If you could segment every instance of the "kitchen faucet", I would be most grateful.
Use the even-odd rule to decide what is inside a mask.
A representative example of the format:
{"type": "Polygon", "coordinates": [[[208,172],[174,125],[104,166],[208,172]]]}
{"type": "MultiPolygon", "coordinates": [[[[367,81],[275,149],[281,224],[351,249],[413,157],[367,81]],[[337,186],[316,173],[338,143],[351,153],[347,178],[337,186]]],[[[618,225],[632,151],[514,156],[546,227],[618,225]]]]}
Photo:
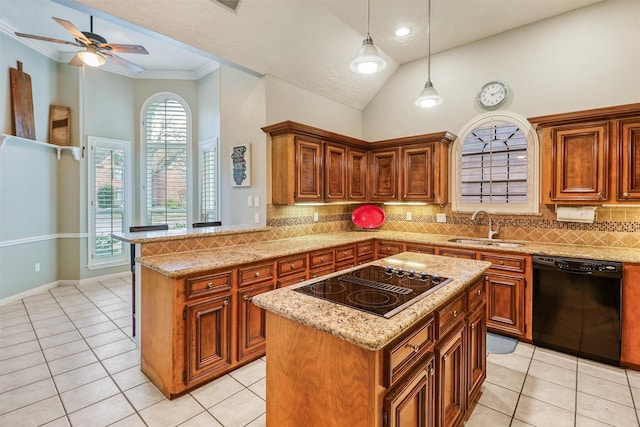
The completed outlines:
{"type": "Polygon", "coordinates": [[[489,213],[483,210],[477,210],[472,214],[471,218],[472,222],[476,220],[478,214],[483,214],[487,216],[488,220],[489,229],[488,230],[488,239],[492,239],[494,235],[498,234],[500,230],[499,226],[498,224],[495,231],[492,230],[492,219],[489,213]]]}

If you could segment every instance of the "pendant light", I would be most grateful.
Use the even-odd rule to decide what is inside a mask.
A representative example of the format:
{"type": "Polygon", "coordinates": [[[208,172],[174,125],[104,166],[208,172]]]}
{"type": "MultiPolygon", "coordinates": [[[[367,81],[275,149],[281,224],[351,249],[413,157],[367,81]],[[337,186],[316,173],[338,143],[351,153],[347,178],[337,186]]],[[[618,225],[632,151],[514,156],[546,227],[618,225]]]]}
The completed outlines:
{"type": "Polygon", "coordinates": [[[415,105],[422,108],[427,108],[436,106],[442,103],[443,99],[439,95],[437,91],[434,87],[431,81],[430,76],[431,45],[430,39],[431,27],[431,0],[428,0],[428,24],[427,28],[428,32],[428,45],[427,68],[427,81],[424,88],[415,102],[415,105]]]}
{"type": "Polygon", "coordinates": [[[377,48],[373,43],[373,41],[370,35],[370,0],[367,0],[367,31],[366,36],[356,57],[350,64],[350,69],[354,72],[362,74],[372,74],[383,70],[387,64],[385,60],[381,57],[377,48]]]}

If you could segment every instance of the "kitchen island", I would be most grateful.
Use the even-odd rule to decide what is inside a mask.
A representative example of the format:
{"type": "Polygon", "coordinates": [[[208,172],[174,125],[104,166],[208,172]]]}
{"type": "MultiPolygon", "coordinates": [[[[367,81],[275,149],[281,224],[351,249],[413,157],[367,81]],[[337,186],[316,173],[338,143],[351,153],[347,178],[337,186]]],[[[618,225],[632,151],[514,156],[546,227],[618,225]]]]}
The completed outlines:
{"type": "Polygon", "coordinates": [[[342,426],[423,425],[459,425],[471,407],[485,377],[486,294],[484,273],[492,264],[485,262],[411,253],[402,253],[370,264],[434,273],[453,280],[388,319],[294,291],[296,286],[284,288],[254,296],[253,303],[267,311],[267,424],[277,426],[323,425],[342,426]]]}

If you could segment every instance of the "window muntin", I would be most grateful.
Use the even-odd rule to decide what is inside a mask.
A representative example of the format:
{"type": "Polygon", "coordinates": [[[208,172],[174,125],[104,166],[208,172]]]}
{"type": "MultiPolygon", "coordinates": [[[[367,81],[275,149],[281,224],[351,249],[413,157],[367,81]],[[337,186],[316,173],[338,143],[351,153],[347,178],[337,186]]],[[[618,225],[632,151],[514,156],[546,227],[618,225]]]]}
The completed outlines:
{"type": "Polygon", "coordinates": [[[128,254],[124,242],[111,238],[112,233],[123,233],[130,221],[130,151],[131,143],[127,141],[122,141],[90,136],[88,140],[89,144],[89,198],[90,202],[89,217],[89,267],[104,267],[121,264],[127,260],[128,254]]]}
{"type": "Polygon", "coordinates": [[[190,126],[188,111],[183,103],[171,96],[159,96],[149,103],[144,112],[144,120],[145,198],[144,211],[146,224],[169,224],[169,228],[185,228],[189,222],[188,177],[188,153],[190,126]]]}
{"type": "Polygon", "coordinates": [[[452,169],[453,184],[451,189],[453,209],[457,211],[471,211],[482,209],[494,212],[511,213],[538,213],[538,160],[537,137],[527,120],[510,113],[490,113],[479,117],[471,122],[464,128],[460,138],[454,143],[452,169]]]}

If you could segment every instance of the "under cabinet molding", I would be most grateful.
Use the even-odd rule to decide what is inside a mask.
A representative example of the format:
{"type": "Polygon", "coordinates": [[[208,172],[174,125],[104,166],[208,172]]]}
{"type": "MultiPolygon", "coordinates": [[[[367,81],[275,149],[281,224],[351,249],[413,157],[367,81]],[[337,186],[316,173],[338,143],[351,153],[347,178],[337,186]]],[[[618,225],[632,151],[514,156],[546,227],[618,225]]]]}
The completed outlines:
{"type": "Polygon", "coordinates": [[[28,143],[52,148],[57,151],[57,159],[60,160],[61,156],[61,152],[65,150],[69,150],[73,156],[74,160],[79,161],[81,157],[81,148],[74,146],[60,146],[39,141],[5,134],[0,134],[0,151],[4,146],[6,142],[15,141],[19,143],[28,143]]]}

